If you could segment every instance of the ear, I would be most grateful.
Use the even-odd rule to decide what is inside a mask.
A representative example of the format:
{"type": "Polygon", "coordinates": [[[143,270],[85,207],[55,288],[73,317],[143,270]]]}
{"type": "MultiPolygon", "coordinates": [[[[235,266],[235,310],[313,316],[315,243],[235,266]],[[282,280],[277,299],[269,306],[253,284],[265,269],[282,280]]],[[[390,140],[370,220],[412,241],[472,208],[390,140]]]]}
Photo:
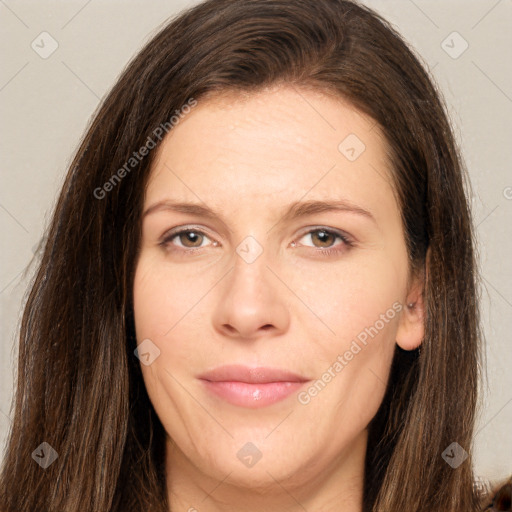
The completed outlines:
{"type": "MultiPolygon", "coordinates": [[[[423,299],[423,293],[425,285],[427,270],[425,270],[419,275],[414,277],[408,291],[400,318],[399,324],[396,336],[396,342],[402,349],[410,351],[418,348],[421,344],[424,338],[425,332],[424,320],[425,316],[425,307],[423,299]]],[[[426,259],[426,268],[428,268],[430,249],[428,247],[426,259]]]]}

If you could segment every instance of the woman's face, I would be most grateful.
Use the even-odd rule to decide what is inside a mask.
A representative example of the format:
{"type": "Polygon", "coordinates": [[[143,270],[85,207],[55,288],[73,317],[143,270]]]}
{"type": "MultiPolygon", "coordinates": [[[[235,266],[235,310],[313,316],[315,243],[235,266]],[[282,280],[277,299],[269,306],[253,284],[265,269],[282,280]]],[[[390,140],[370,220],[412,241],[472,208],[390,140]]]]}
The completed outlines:
{"type": "Polygon", "coordinates": [[[366,428],[382,401],[396,341],[408,350],[421,342],[422,329],[405,304],[418,298],[416,291],[407,289],[408,259],[399,208],[394,197],[383,136],[374,122],[345,103],[309,90],[279,87],[242,99],[235,95],[199,102],[164,139],[154,164],[145,199],[141,249],[134,282],[134,313],[142,372],[149,396],[169,438],[167,461],[195,473],[241,485],[256,488],[275,485],[276,481],[298,486],[352,467],[360,473],[366,445],[366,428]]]}

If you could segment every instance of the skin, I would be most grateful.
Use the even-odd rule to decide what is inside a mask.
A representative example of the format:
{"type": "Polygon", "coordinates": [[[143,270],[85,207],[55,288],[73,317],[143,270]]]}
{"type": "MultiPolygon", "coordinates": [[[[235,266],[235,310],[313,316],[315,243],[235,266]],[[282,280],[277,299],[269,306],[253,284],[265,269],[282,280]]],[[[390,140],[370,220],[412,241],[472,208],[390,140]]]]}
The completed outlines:
{"type": "Polygon", "coordinates": [[[134,280],[134,311],[138,344],[149,338],[161,353],[150,365],[140,365],[149,397],[167,433],[166,458],[169,502],[173,511],[248,511],[275,510],[328,512],[332,511],[361,512],[367,426],[383,400],[395,343],[408,351],[418,347],[423,337],[422,280],[410,278],[403,228],[391,181],[385,141],[374,121],[340,99],[314,90],[282,85],[244,96],[233,93],[203,99],[168,134],[158,150],[146,192],[144,211],[165,200],[196,202],[217,212],[214,218],[157,207],[144,216],[140,252],[134,280]],[[331,381],[306,404],[293,394],[283,401],[256,410],[235,406],[209,393],[196,376],[219,365],[231,363],[284,368],[316,381],[331,368],[331,381]],[[288,205],[298,200],[333,200],[342,198],[372,213],[374,220],[350,211],[328,211],[293,219],[282,218],[288,205]],[[364,329],[373,325],[386,314],[384,325],[339,372],[333,372],[332,366],[364,329]],[[356,134],[367,148],[352,162],[337,149],[348,134],[356,134]],[[236,250],[247,236],[253,237],[264,251],[250,264],[236,250]],[[247,468],[236,454],[249,441],[263,454],[255,465],[247,468]],[[166,247],[159,244],[172,228],[183,226],[196,234],[168,237],[166,247]],[[348,246],[335,234],[322,238],[321,228],[341,231],[353,244],[348,246]],[[392,319],[386,313],[395,303],[402,308],[392,319]],[[330,248],[340,251],[329,255],[320,253],[330,248]]]}

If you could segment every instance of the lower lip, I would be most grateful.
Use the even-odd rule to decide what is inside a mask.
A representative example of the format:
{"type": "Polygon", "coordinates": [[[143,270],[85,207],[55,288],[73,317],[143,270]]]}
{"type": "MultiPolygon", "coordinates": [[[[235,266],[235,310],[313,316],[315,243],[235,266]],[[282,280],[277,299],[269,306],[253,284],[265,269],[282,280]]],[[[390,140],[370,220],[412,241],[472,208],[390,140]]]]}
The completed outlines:
{"type": "Polygon", "coordinates": [[[233,405],[250,408],[261,408],[283,400],[299,390],[304,384],[304,382],[282,382],[260,383],[248,383],[236,381],[227,381],[215,382],[203,380],[208,390],[214,394],[222,398],[233,405]]]}

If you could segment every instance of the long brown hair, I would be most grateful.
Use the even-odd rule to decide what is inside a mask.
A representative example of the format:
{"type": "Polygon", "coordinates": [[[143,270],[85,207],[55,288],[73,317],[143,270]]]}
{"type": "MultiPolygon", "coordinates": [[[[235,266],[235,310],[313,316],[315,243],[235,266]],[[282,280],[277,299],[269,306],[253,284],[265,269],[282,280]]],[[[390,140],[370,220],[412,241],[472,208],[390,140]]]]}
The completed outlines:
{"type": "Polygon", "coordinates": [[[135,163],[130,160],[150,140],[158,147],[157,127],[163,126],[189,102],[219,93],[250,92],[279,83],[312,88],[342,97],[373,118],[383,130],[393,165],[394,186],[399,200],[412,272],[424,272],[425,336],[420,352],[396,350],[386,396],[369,429],[364,488],[364,511],[477,511],[479,497],[474,493],[471,455],[480,362],[480,338],[474,235],[467,198],[469,183],[453,137],[441,95],[415,55],[389,23],[368,8],[348,0],[208,0],[176,16],[134,57],[99,107],[72,162],[46,235],[42,258],[25,307],[21,325],[17,382],[12,425],[1,477],[0,508],[9,511],[168,511],[163,460],[164,432],[147,395],[136,356],[132,304],[132,285],[141,231],[141,215],[145,188],[155,152],[151,149],[135,163]],[[35,463],[32,454],[45,441],[59,456],[45,470],[35,463]],[[470,457],[456,468],[446,462],[443,453],[455,441],[470,457]]]}

